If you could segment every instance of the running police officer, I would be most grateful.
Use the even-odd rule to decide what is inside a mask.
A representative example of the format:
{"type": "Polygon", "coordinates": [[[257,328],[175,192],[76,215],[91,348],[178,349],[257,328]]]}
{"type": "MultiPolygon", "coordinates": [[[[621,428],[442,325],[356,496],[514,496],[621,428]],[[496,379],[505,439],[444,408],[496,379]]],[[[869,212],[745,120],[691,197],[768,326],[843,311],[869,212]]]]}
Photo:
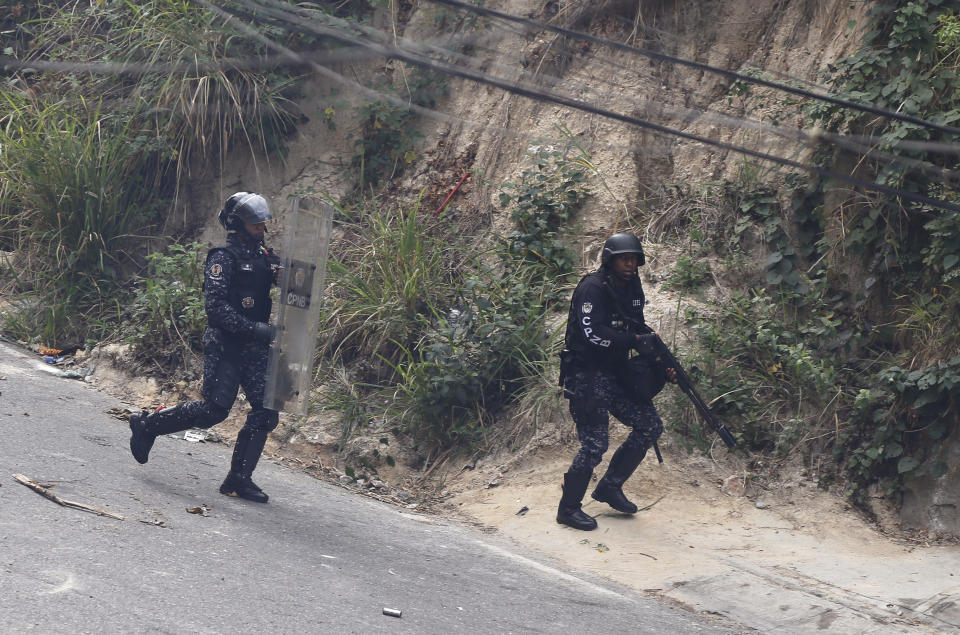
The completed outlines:
{"type": "Polygon", "coordinates": [[[146,463],[156,437],[194,427],[209,428],[225,419],[242,385],[251,407],[243,427],[238,434],[229,473],[220,487],[220,493],[263,503],[269,498],[251,479],[269,433],[279,424],[278,412],[264,408],[265,378],[270,344],[276,329],[268,323],[271,310],[270,288],[275,282],[280,260],[264,245],[265,223],[271,216],[266,199],[255,193],[239,192],[228,198],[217,219],[228,233],[225,245],[211,249],[206,257],[204,287],[205,305],[208,323],[203,339],[204,355],[203,399],[149,413],[145,411],[130,415],[130,451],[140,464],[146,463]]]}
{"type": "Polygon", "coordinates": [[[558,509],[557,522],[581,530],[591,530],[597,527],[596,520],[581,510],[581,502],[594,471],[608,447],[610,413],[632,430],[611,458],[608,469],[592,493],[592,497],[623,513],[634,514],[638,507],[625,497],[622,488],[662,432],[663,424],[651,400],[653,393],[662,388],[664,379],[676,380],[672,369],[663,370],[654,365],[657,376],[651,379],[660,386],[647,391],[635,384],[636,376],[630,372],[629,353],[640,343],[642,334],[650,332],[645,325],[643,311],[645,299],[637,268],[646,262],[640,240],[631,233],[617,233],[607,238],[602,252],[600,269],[583,277],[574,292],[571,300],[561,364],[561,380],[581,446],[564,476],[563,493],[558,509]]]}

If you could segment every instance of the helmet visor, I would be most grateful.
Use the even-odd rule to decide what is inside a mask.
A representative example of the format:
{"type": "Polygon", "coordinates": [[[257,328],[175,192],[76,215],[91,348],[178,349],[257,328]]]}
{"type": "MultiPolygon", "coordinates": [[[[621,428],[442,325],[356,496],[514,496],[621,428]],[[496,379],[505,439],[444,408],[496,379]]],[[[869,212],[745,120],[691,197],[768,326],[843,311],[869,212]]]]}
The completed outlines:
{"type": "Polygon", "coordinates": [[[233,211],[236,216],[241,222],[249,224],[255,224],[267,221],[272,217],[266,200],[260,195],[251,193],[243,197],[237,204],[233,211]]]}

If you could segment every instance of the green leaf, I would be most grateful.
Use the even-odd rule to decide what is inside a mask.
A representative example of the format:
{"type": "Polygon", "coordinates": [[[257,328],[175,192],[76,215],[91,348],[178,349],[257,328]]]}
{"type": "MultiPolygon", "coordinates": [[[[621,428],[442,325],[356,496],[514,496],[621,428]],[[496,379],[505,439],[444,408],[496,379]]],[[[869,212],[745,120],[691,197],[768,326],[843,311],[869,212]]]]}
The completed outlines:
{"type": "Polygon", "coordinates": [[[903,447],[900,443],[896,442],[889,442],[884,447],[884,458],[895,458],[901,456],[903,453],[903,447]]]}
{"type": "Polygon", "coordinates": [[[943,258],[943,267],[946,271],[952,268],[960,261],[960,257],[956,254],[949,254],[943,258]]]}
{"type": "Polygon", "coordinates": [[[915,470],[920,464],[917,460],[909,456],[901,458],[898,462],[898,473],[901,474],[915,470]]]}

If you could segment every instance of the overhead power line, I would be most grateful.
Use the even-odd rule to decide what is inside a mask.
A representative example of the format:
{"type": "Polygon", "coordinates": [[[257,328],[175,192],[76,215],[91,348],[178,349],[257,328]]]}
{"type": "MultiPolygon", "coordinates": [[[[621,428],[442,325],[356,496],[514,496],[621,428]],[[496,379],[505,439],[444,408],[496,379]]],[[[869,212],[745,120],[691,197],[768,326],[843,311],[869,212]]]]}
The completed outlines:
{"type": "MultiPolygon", "coordinates": [[[[317,34],[345,44],[365,47],[386,57],[490,86],[537,101],[545,101],[651,130],[655,132],[696,142],[799,170],[814,172],[827,179],[834,179],[857,186],[940,208],[960,212],[960,206],[946,201],[831,170],[705,137],[595,106],[568,96],[535,87],[521,81],[510,81],[464,67],[429,58],[421,54],[406,51],[392,44],[369,41],[331,27],[318,24],[284,8],[273,8],[247,0],[241,0],[244,5],[265,11],[268,15],[311,30],[317,34]]],[[[298,54],[255,32],[266,42],[296,60],[303,60],[298,54]]],[[[191,0],[198,4],[222,14],[227,10],[215,7],[205,0],[191,0]]],[[[284,6],[274,0],[266,0],[274,7],[284,6]]]]}
{"type": "MultiPolygon", "coordinates": [[[[593,106],[587,102],[516,79],[509,80],[480,71],[427,57],[422,51],[425,47],[435,54],[451,54],[462,59],[462,55],[437,47],[392,36],[324,15],[323,22],[316,20],[318,16],[296,11],[296,7],[273,0],[266,0],[273,8],[246,0],[240,2],[255,13],[230,9],[234,13],[251,20],[264,21],[265,14],[274,18],[268,22],[273,27],[282,26],[288,30],[308,32],[350,46],[347,53],[340,51],[326,55],[318,55],[314,52],[300,54],[280,45],[225,11],[203,0],[193,0],[198,4],[226,18],[277,52],[290,63],[308,66],[334,80],[343,83],[372,97],[385,100],[428,117],[454,123],[462,123],[490,130],[491,126],[478,123],[412,104],[405,100],[381,93],[346,78],[318,63],[379,56],[390,58],[490,86],[537,101],[549,102],[651,130],[657,133],[688,140],[800,170],[808,171],[860,187],[945,209],[960,211],[960,207],[945,201],[785,158],[656,124],[640,118],[593,106]],[[422,50],[414,52],[392,45],[390,39],[422,50]],[[382,41],[376,42],[357,36],[359,30],[382,41]]],[[[926,171],[939,170],[939,175],[945,178],[956,178],[955,173],[910,160],[912,167],[926,171]]],[[[103,66],[85,69],[91,72],[124,71],[116,67],[103,66]]],[[[124,70],[134,73],[149,72],[156,69],[134,65],[124,70]]],[[[39,68],[50,64],[50,71],[64,62],[34,62],[39,68]]],[[[844,145],[833,136],[824,135],[821,140],[844,145]]],[[[10,67],[31,64],[8,61],[10,67]]],[[[742,125],[752,126],[750,120],[737,120],[742,125]]],[[[806,141],[818,141],[808,135],[806,141]]],[[[904,161],[901,156],[891,160],[904,161]]],[[[510,130],[499,130],[509,134],[510,130]]]]}
{"type": "Polygon", "coordinates": [[[525,25],[534,29],[551,31],[572,38],[612,48],[662,61],[690,67],[709,73],[721,75],[733,79],[746,82],[864,112],[917,125],[949,134],[960,135],[960,129],[870,105],[810,91],[693,61],[624,44],[577,31],[560,27],[463,2],[459,0],[427,0],[433,3],[457,8],[477,14],[525,25]]]}

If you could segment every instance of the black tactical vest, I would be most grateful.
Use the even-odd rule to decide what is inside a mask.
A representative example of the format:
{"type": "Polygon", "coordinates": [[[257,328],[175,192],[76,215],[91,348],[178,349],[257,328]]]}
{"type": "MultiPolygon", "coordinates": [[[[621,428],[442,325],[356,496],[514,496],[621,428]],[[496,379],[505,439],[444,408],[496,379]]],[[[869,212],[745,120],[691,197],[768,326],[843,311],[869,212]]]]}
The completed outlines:
{"type": "Polygon", "coordinates": [[[229,243],[220,248],[233,255],[236,266],[233,282],[228,292],[228,304],[246,318],[259,322],[268,322],[272,305],[270,295],[270,291],[273,280],[273,274],[267,254],[258,249],[250,253],[236,245],[229,243]]]}

